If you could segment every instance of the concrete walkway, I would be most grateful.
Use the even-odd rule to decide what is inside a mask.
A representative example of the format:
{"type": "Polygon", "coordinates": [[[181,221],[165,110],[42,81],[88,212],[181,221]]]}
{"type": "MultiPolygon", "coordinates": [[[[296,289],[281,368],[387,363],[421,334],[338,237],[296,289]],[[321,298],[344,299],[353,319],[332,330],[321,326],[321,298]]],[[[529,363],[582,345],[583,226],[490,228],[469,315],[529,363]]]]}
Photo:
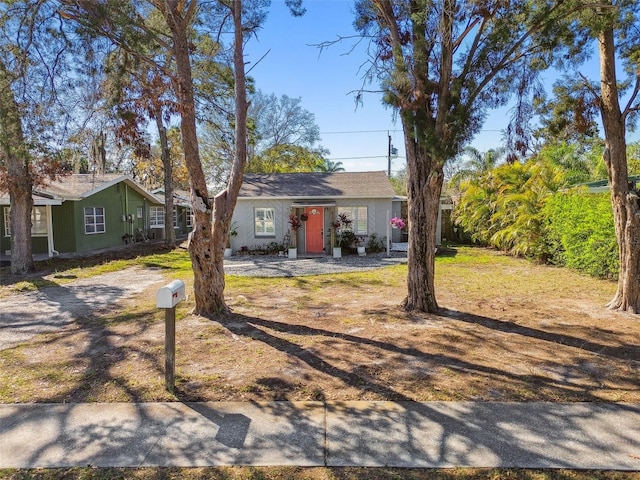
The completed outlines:
{"type": "Polygon", "coordinates": [[[640,470],[640,404],[574,403],[372,402],[175,403],[114,404],[0,404],[0,468],[69,467],[90,465],[99,467],[269,465],[324,466],[374,466],[438,468],[451,467],[558,468],[640,470]]]}

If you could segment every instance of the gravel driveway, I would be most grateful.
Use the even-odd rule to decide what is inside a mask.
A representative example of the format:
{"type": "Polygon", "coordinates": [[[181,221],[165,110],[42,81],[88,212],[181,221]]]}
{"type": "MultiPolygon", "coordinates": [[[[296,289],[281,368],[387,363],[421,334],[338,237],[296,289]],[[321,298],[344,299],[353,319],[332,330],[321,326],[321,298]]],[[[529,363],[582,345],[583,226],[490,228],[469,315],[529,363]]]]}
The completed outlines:
{"type": "MultiPolygon", "coordinates": [[[[119,271],[82,279],[66,284],[42,288],[34,292],[21,293],[2,298],[2,306],[0,310],[0,351],[33,338],[37,334],[51,332],[72,326],[78,318],[89,316],[97,312],[113,310],[120,300],[134,296],[154,285],[161,286],[168,281],[159,270],[134,267],[119,271]]],[[[225,273],[235,275],[266,277],[286,277],[370,270],[400,263],[406,263],[405,253],[393,253],[389,258],[384,253],[362,256],[346,256],[340,259],[324,256],[291,260],[285,257],[271,256],[235,256],[225,259],[225,273]]]]}
{"type": "Polygon", "coordinates": [[[286,257],[243,255],[225,258],[225,273],[234,275],[268,277],[291,277],[295,276],[340,273],[375,269],[407,262],[406,252],[391,252],[391,256],[387,257],[386,254],[369,254],[364,256],[350,255],[335,259],[330,256],[321,256],[306,258],[299,258],[291,260],[286,257]]]}
{"type": "Polygon", "coordinates": [[[158,270],[135,267],[82,279],[66,284],[42,288],[38,291],[17,294],[1,298],[2,306],[0,310],[0,351],[29,340],[37,334],[58,331],[73,325],[78,318],[89,316],[98,311],[108,311],[114,309],[119,301],[142,292],[148,287],[156,284],[160,287],[166,280],[162,273],[158,270]]]}

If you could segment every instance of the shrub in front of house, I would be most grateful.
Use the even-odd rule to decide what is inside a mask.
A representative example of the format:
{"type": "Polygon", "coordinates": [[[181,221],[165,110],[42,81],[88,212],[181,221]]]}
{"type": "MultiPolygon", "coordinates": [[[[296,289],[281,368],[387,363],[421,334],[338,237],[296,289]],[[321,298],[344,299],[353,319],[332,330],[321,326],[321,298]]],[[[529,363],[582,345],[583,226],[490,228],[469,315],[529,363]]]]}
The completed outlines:
{"type": "Polygon", "coordinates": [[[375,233],[371,233],[367,239],[366,248],[367,252],[372,253],[377,253],[382,252],[386,250],[386,237],[379,239],[375,233]]]}

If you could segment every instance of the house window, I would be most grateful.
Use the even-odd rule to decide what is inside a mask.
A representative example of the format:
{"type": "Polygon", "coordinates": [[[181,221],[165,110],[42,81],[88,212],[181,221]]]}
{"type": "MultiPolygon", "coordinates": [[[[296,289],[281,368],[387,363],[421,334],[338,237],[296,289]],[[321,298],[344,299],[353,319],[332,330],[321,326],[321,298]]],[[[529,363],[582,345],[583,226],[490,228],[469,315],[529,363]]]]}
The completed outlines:
{"type": "Polygon", "coordinates": [[[173,220],[173,226],[174,228],[178,228],[178,214],[177,207],[174,207],[173,210],[173,216],[172,214],[173,220]]]}
{"type": "Polygon", "coordinates": [[[338,214],[346,213],[348,216],[348,218],[352,220],[351,229],[356,235],[368,235],[368,208],[364,206],[360,207],[338,207],[338,214]]]}
{"type": "MultiPolygon", "coordinates": [[[[45,206],[33,206],[32,210],[31,219],[32,224],[31,231],[31,236],[47,236],[48,232],[48,227],[47,210],[45,206]]],[[[4,207],[4,235],[8,237],[11,236],[10,213],[10,207],[4,207]]]]}
{"type": "Polygon", "coordinates": [[[191,228],[193,224],[193,210],[190,208],[188,208],[187,215],[187,222],[186,224],[187,228],[191,228]]]}
{"type": "Polygon", "coordinates": [[[34,206],[32,212],[31,218],[32,222],[32,236],[47,236],[48,231],[47,224],[48,223],[46,207],[42,206],[34,206]]]}
{"type": "Polygon", "coordinates": [[[84,218],[85,234],[92,234],[105,233],[105,216],[103,207],[84,207],[84,218]]]}
{"type": "Polygon", "coordinates": [[[275,236],[275,209],[271,208],[255,207],[255,237],[264,236],[275,236]]]}
{"type": "Polygon", "coordinates": [[[4,235],[7,237],[11,236],[10,221],[10,216],[9,211],[10,213],[10,207],[6,207],[2,210],[4,210],[4,235]]]}
{"type": "Polygon", "coordinates": [[[137,207],[136,212],[136,216],[138,219],[142,219],[143,217],[143,207],[137,207]]]}
{"type": "Polygon", "coordinates": [[[150,209],[150,227],[155,228],[164,227],[164,214],[165,210],[164,207],[160,207],[152,206],[150,209]]]}

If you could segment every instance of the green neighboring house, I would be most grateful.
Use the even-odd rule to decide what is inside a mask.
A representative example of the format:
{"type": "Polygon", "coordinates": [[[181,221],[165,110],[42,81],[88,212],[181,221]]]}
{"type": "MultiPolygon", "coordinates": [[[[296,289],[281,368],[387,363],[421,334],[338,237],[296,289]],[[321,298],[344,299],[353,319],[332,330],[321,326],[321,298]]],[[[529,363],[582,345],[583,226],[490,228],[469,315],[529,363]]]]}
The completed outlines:
{"type": "MultiPolygon", "coordinates": [[[[160,218],[164,225],[164,207],[161,200],[147,191],[127,175],[117,174],[74,174],[60,178],[44,187],[35,189],[33,194],[34,204],[32,219],[32,249],[34,255],[51,257],[65,253],[83,253],[116,246],[147,238],[160,218]]],[[[0,192],[0,253],[4,256],[10,256],[9,197],[5,192],[0,192]]]]}
{"type": "MultiPolygon", "coordinates": [[[[186,235],[192,231],[193,227],[193,213],[190,202],[190,195],[188,191],[178,189],[174,189],[173,194],[173,227],[177,238],[178,237],[186,235]]],[[[165,192],[164,188],[155,188],[151,193],[159,199],[165,205],[165,192]]],[[[151,232],[152,238],[164,238],[164,229],[160,230],[154,227],[151,232]]]]}

